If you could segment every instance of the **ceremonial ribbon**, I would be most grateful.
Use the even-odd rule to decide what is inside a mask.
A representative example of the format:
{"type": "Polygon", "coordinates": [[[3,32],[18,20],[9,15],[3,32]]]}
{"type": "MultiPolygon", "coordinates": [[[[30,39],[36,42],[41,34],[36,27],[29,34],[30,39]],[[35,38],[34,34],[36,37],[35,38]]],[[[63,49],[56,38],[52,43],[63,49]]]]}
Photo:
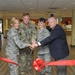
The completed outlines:
{"type": "MultiPolygon", "coordinates": [[[[37,59],[33,61],[33,65],[34,69],[40,72],[43,68],[44,69],[45,66],[75,66],[75,60],[62,60],[50,62],[46,62],[45,64],[45,61],[41,59],[37,58],[37,59]]],[[[20,65],[11,60],[6,58],[0,57],[0,60],[5,61],[3,62],[7,62],[18,66],[20,65]]]]}
{"type": "Polygon", "coordinates": [[[45,64],[45,61],[41,59],[37,58],[38,59],[34,60],[33,65],[34,69],[40,72],[43,68],[44,69],[45,66],[75,66],[75,60],[62,60],[50,62],[46,62],[45,64]]]}
{"type": "Polygon", "coordinates": [[[11,60],[7,58],[1,57],[0,56],[0,60],[5,61],[3,62],[7,62],[18,66],[20,65],[11,60]]]}

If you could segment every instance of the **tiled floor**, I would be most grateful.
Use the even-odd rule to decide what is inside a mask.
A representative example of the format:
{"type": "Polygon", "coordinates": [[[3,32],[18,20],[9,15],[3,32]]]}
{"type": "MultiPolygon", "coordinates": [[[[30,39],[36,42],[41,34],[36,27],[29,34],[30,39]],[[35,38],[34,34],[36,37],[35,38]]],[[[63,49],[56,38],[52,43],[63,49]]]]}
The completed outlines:
{"type": "MultiPolygon", "coordinates": [[[[7,63],[6,63],[2,61],[0,61],[0,75],[8,75],[9,70],[8,69],[7,63]]],[[[69,59],[75,59],[75,47],[70,47],[71,43],[71,36],[67,36],[67,39],[69,47],[70,52],[69,59]]],[[[68,69],[67,75],[75,75],[75,66],[69,66],[68,69]]],[[[5,57],[5,49],[3,48],[5,48],[6,40],[5,38],[4,40],[5,44],[4,42],[4,47],[3,47],[0,55],[5,57]]],[[[56,75],[55,67],[52,66],[52,71],[53,75],[56,75]]],[[[34,70],[33,73],[34,71],[34,75],[39,75],[39,73],[34,70]]],[[[36,54],[37,53],[35,53],[34,58],[36,54]]]]}

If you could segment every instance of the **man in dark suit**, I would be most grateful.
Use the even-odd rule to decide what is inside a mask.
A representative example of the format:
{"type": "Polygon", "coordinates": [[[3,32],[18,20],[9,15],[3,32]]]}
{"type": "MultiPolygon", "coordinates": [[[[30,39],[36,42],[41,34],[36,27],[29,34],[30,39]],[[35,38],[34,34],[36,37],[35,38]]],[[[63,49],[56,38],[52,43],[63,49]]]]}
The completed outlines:
{"type": "MultiPolygon", "coordinates": [[[[52,27],[51,35],[45,39],[37,43],[33,43],[32,47],[34,48],[36,45],[36,47],[39,46],[44,46],[49,44],[50,53],[51,55],[55,60],[55,61],[60,60],[67,60],[68,59],[69,51],[66,39],[66,36],[64,31],[61,26],[57,24],[56,19],[55,17],[50,17],[49,20],[49,25],[51,29],[52,27]]],[[[67,71],[67,67],[65,66],[58,66],[56,67],[57,69],[57,75],[66,75],[67,71]]]]}

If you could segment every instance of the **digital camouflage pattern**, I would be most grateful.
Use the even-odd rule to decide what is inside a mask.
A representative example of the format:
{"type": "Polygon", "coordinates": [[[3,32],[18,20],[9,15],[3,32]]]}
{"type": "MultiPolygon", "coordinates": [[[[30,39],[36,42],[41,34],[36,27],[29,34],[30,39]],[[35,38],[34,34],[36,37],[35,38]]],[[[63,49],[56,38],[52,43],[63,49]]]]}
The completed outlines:
{"type": "MultiPolygon", "coordinates": [[[[48,45],[44,46],[40,47],[42,46],[38,47],[38,58],[44,59],[46,63],[47,62],[50,62],[51,60],[50,53],[48,45]]],[[[45,28],[41,29],[43,30],[38,30],[38,36],[37,41],[41,41],[47,37],[50,36],[50,32],[45,28]]],[[[52,75],[51,72],[51,67],[50,66],[46,66],[45,69],[40,72],[40,75],[44,75],[45,72],[46,74],[47,75],[52,75]]]]}
{"type": "MultiPolygon", "coordinates": [[[[37,38],[37,29],[35,25],[31,22],[28,22],[30,23],[26,26],[23,22],[20,24],[19,30],[20,30],[21,37],[20,37],[23,42],[27,43],[31,43],[32,40],[36,40],[37,38]]],[[[20,71],[22,75],[24,71],[25,73],[25,68],[28,72],[29,71],[32,69],[32,62],[33,58],[32,60],[33,56],[32,53],[33,53],[31,49],[27,47],[27,48],[22,49],[20,52],[20,71]]]]}
{"type": "MultiPolygon", "coordinates": [[[[20,39],[19,35],[18,30],[17,30],[13,27],[8,31],[7,35],[7,39],[6,50],[7,59],[8,58],[14,61],[14,62],[18,63],[18,59],[19,51],[19,47],[21,49],[29,46],[28,45],[28,44],[23,43],[20,39]]],[[[8,63],[10,64],[8,64],[10,68],[10,75],[18,75],[18,66],[17,66],[13,64],[8,63]]]]}

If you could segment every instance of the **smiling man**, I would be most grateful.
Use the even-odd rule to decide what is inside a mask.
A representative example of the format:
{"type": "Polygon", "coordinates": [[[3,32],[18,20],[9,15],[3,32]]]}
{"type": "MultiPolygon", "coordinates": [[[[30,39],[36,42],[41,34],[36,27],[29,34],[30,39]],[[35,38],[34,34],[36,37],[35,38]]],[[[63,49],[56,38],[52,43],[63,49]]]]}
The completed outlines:
{"type": "MultiPolygon", "coordinates": [[[[51,17],[50,19],[49,17],[49,25],[51,29],[52,27],[51,35],[43,40],[39,42],[37,43],[39,44],[36,43],[32,45],[33,49],[36,45],[36,47],[39,46],[44,46],[49,44],[50,53],[51,55],[55,60],[55,61],[60,60],[67,60],[68,59],[69,51],[67,42],[66,37],[66,35],[64,31],[60,25],[58,25],[55,17],[51,17]]],[[[65,66],[58,66],[56,67],[57,69],[57,75],[66,75],[67,71],[67,67],[65,66]]]]}

